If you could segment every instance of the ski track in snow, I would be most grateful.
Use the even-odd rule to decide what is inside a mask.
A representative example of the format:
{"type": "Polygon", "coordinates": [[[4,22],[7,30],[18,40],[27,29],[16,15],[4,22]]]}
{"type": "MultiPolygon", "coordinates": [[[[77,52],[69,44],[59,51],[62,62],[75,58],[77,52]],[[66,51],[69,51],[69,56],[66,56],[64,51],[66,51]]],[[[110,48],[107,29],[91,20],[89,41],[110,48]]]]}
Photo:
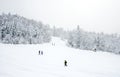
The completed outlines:
{"type": "Polygon", "coordinates": [[[33,45],[16,45],[4,44],[0,44],[0,77],[120,77],[120,55],[116,55],[116,54],[98,51],[98,52],[89,51],[85,50],[81,50],[67,47],[65,44],[65,41],[62,41],[61,39],[54,37],[53,37],[51,42],[50,43],[33,45]],[[64,65],[64,60],[67,60],[68,64],[68,65],[66,68],[64,65]],[[38,51],[40,50],[43,51],[43,55],[39,55],[38,51]]]}

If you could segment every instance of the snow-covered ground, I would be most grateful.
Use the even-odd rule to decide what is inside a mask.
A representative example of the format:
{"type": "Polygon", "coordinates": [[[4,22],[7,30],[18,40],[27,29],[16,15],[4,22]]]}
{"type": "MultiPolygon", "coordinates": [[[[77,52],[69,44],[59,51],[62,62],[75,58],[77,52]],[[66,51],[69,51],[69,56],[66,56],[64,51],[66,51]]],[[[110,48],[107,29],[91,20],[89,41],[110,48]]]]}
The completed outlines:
{"type": "Polygon", "coordinates": [[[14,45],[0,44],[0,77],[120,77],[120,55],[104,52],[98,52],[88,51],[70,48],[65,45],[65,42],[58,38],[53,37],[51,42],[49,43],[39,45],[14,45]],[[68,64],[68,65],[66,68],[64,65],[64,60],[67,60],[68,64]],[[43,51],[43,55],[39,55],[38,51],[40,50],[43,51]]]}

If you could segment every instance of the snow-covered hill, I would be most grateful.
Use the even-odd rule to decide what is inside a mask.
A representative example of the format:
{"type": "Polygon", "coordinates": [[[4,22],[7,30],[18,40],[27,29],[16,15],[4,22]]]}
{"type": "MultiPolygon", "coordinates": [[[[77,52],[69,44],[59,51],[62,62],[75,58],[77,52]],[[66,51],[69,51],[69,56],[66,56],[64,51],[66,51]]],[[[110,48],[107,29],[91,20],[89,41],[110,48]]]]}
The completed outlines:
{"type": "Polygon", "coordinates": [[[53,37],[51,42],[50,43],[33,45],[16,45],[4,44],[0,44],[0,77],[120,77],[120,55],[116,55],[111,53],[103,52],[97,52],[81,50],[70,48],[65,45],[65,42],[58,38],[54,37],[53,37]],[[67,60],[68,64],[68,65],[66,68],[64,65],[64,60],[67,60]],[[43,55],[39,55],[38,51],[40,50],[43,51],[43,55]]]}

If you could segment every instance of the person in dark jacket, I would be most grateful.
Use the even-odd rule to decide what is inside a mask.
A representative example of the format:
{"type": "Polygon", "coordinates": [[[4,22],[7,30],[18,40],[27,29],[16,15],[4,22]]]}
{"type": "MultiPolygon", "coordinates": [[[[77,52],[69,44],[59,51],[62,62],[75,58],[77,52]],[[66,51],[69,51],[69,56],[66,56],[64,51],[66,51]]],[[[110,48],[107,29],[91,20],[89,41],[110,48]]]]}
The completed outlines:
{"type": "Polygon", "coordinates": [[[68,61],[64,60],[64,65],[67,66],[67,62],[68,61]]]}
{"type": "Polygon", "coordinates": [[[41,51],[41,55],[43,55],[43,51],[41,51]]]}
{"type": "Polygon", "coordinates": [[[40,51],[39,49],[39,55],[43,55],[43,51],[40,51]]]}
{"type": "Polygon", "coordinates": [[[94,52],[96,52],[96,48],[95,47],[94,52]]]}
{"type": "Polygon", "coordinates": [[[39,56],[40,54],[40,49],[39,51],[39,56]]]}

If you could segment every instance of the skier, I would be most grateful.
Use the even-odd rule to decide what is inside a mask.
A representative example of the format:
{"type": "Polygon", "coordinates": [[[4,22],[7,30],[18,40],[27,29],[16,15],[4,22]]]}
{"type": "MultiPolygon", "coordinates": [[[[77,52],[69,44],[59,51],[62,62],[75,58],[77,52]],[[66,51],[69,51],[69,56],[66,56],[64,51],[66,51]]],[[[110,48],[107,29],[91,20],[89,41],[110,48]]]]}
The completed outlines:
{"type": "Polygon", "coordinates": [[[94,52],[96,52],[96,48],[95,47],[94,52]]]}
{"type": "Polygon", "coordinates": [[[43,55],[43,51],[41,51],[41,55],[43,55]]]}
{"type": "Polygon", "coordinates": [[[64,65],[67,66],[67,62],[68,61],[64,60],[64,65]]]}
{"type": "Polygon", "coordinates": [[[40,56],[40,52],[41,52],[39,49],[39,54],[40,56]]]}
{"type": "Polygon", "coordinates": [[[55,46],[55,43],[52,43],[53,46],[55,46]]]}
{"type": "Polygon", "coordinates": [[[40,51],[39,49],[39,55],[43,55],[43,51],[40,51]]]}

